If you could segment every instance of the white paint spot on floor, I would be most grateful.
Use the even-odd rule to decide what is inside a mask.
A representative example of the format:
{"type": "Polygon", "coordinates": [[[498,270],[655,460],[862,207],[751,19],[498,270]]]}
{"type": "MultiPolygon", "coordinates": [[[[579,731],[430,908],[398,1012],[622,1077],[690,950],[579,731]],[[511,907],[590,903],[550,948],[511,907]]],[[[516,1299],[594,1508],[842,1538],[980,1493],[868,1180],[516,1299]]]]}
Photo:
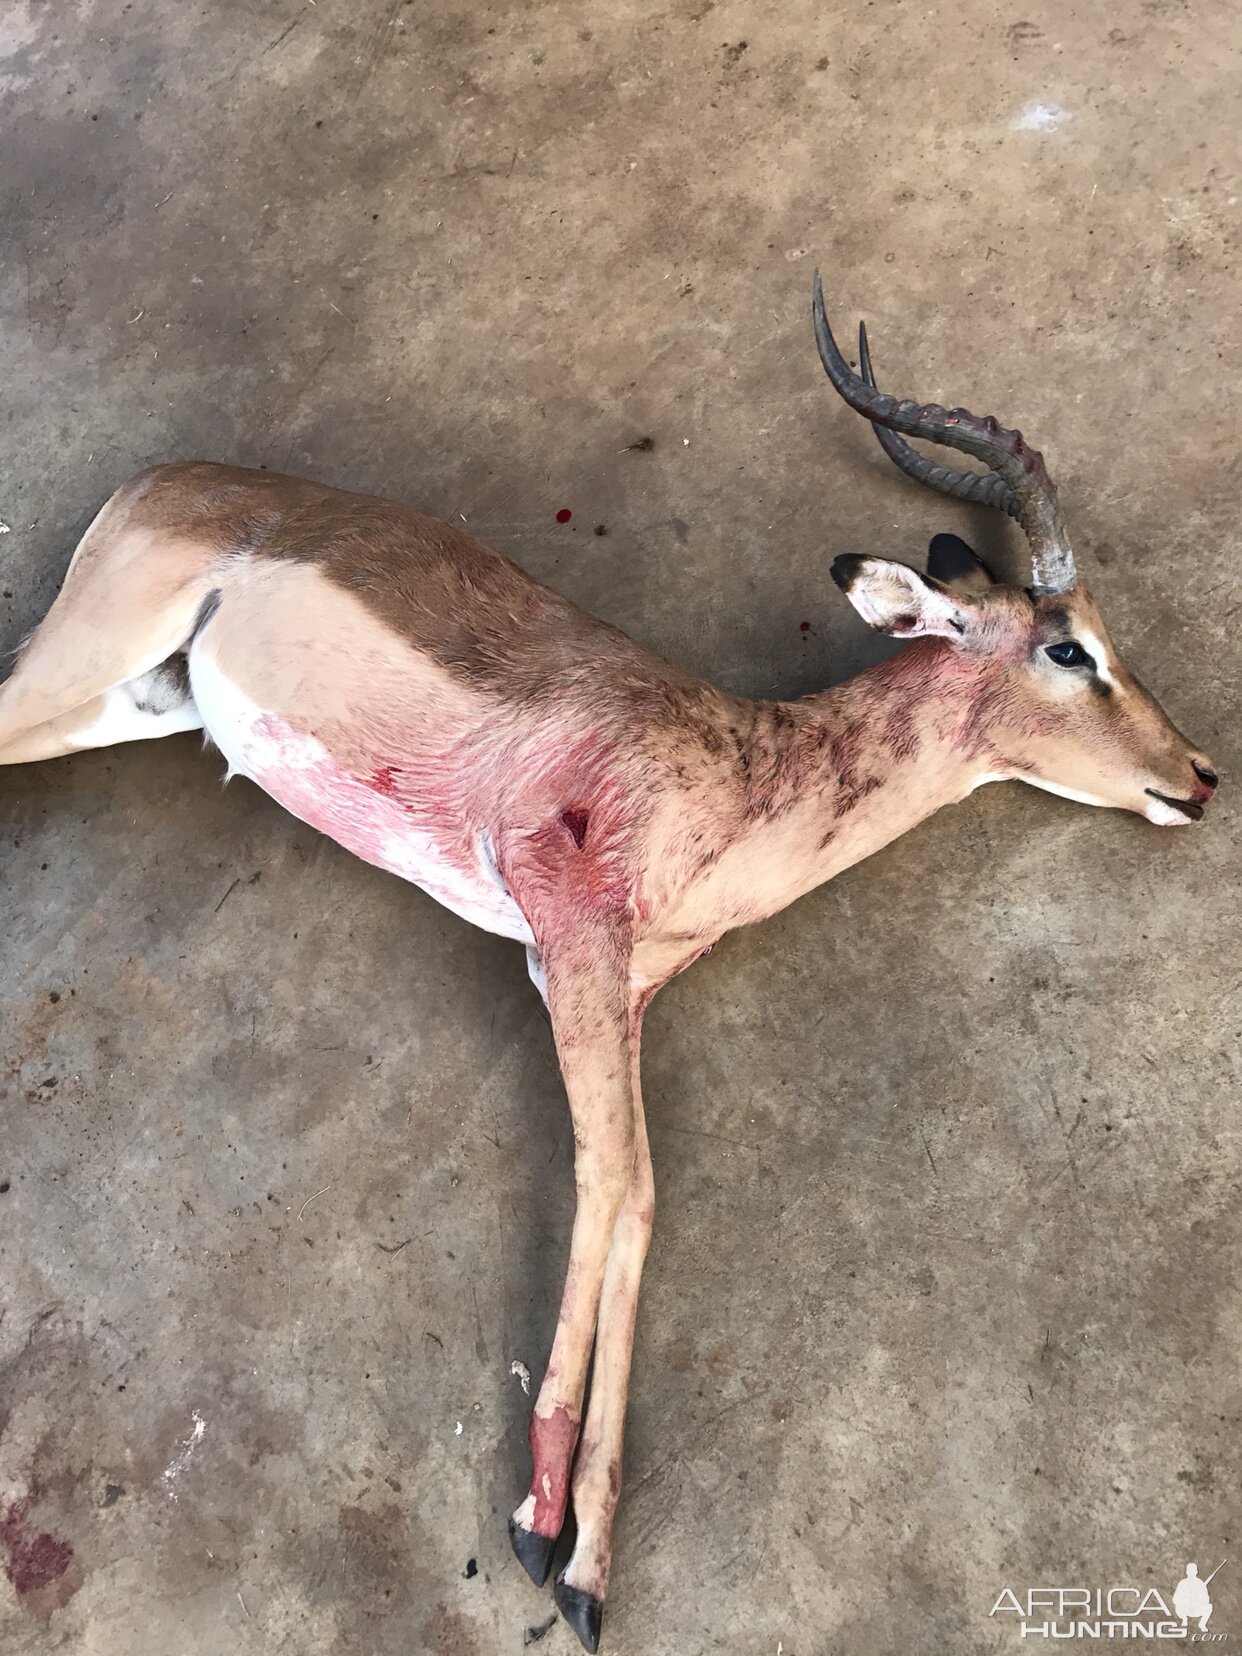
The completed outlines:
{"type": "Polygon", "coordinates": [[[1011,130],[1047,132],[1059,130],[1072,117],[1071,113],[1058,105],[1039,102],[1032,102],[1024,107],[1014,118],[1011,123],[1011,130]]]}
{"type": "Polygon", "coordinates": [[[197,1447],[205,1434],[205,1420],[195,1409],[192,1413],[193,1428],[177,1453],[163,1472],[162,1478],[170,1496],[174,1501],[178,1499],[176,1481],[187,1469],[197,1447]]]}
{"type": "Polygon", "coordinates": [[[524,1394],[529,1396],[531,1387],[531,1375],[527,1366],[519,1360],[515,1359],[510,1364],[509,1373],[519,1378],[524,1394]]]}
{"type": "Polygon", "coordinates": [[[454,1426],[454,1435],[459,1436],[463,1435],[464,1428],[463,1424],[459,1419],[454,1426]]]}

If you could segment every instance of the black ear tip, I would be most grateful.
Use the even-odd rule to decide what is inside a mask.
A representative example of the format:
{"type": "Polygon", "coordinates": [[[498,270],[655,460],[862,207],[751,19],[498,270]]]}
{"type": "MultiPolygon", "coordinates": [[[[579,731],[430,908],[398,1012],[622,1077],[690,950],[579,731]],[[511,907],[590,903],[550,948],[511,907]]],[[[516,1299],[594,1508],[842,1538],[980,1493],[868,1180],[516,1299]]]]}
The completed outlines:
{"type": "Polygon", "coordinates": [[[935,579],[945,582],[961,579],[981,571],[991,577],[991,572],[969,545],[957,535],[950,533],[938,533],[929,542],[927,572],[935,579]]]}
{"type": "Polygon", "coordinates": [[[975,556],[972,550],[960,536],[949,532],[940,532],[933,536],[929,544],[929,555],[935,555],[938,551],[946,553],[954,551],[975,556]]]}
{"type": "Polygon", "coordinates": [[[848,592],[858,574],[859,568],[864,560],[860,554],[844,554],[835,557],[830,571],[832,579],[843,592],[848,592]]]}

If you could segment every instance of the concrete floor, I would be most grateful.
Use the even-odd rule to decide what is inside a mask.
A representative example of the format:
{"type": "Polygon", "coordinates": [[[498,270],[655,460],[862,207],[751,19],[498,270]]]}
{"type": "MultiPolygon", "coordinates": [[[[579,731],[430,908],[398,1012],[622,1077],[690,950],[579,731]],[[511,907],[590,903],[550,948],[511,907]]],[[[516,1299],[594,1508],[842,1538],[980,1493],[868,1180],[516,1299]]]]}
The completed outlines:
{"type": "MultiPolygon", "coordinates": [[[[88,515],[134,469],[165,456],[228,458],[400,496],[468,526],[586,606],[733,690],[792,695],[848,674],[880,651],[826,577],[834,551],[920,556],[930,532],[953,526],[1019,572],[1016,536],[899,479],[822,381],[806,318],[812,265],[823,265],[841,328],[867,315],[882,379],[1019,420],[1050,456],[1090,580],[1128,661],[1227,775],[1204,825],[1177,835],[1012,786],[986,791],[750,934],[738,934],[660,997],[649,1019],[644,1068],[661,1203],[642,1307],[606,1649],[620,1656],[1016,1651],[1021,1641],[988,1612],[1003,1586],[1150,1581],[1168,1595],[1190,1557],[1206,1570],[1239,1546],[1238,815],[1239,646],[1238,12],[1220,2],[1043,0],[1026,11],[901,0],[540,4],[313,0],[203,6],[9,0],[0,14],[3,408],[0,646],[12,646],[45,611],[88,515]]],[[[515,1651],[552,1610],[509,1555],[504,1517],[525,1488],[527,1406],[510,1361],[542,1373],[568,1244],[572,1138],[546,1026],[517,947],[488,937],[311,833],[185,737],[0,772],[4,896],[0,1383],[0,1642],[10,1655],[486,1656],[515,1651]]],[[[1214,1629],[1242,1638],[1242,1563],[1216,1581],[1214,1629]]],[[[540,1654],[577,1648],[558,1624],[540,1654]]]]}

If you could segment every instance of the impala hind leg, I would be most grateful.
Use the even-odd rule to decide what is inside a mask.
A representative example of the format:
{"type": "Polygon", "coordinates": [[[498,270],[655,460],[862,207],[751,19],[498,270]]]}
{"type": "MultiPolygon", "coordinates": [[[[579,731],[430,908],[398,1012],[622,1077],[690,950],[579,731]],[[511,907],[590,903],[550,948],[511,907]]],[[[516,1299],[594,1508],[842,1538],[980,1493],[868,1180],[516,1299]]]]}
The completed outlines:
{"type": "Polygon", "coordinates": [[[210,549],[162,543],[149,535],[115,527],[120,493],[98,516],[78,547],[60,594],[17,658],[13,671],[0,687],[0,765],[53,757],[85,748],[201,728],[180,656],[211,600],[210,549]]]}
{"type": "Polygon", "coordinates": [[[0,765],[33,762],[87,749],[201,729],[203,724],[192,696],[183,656],[176,656],[138,677],[115,686],[80,706],[30,727],[0,743],[0,765]]]}
{"type": "Polygon", "coordinates": [[[612,1525],[620,1494],[624,1425],[640,1280],[652,1229],[655,1196],[652,1164],[641,1097],[639,1052],[642,1003],[631,1016],[630,1056],[635,1145],[631,1183],[613,1229],[599,1308],[590,1401],[573,1469],[572,1494],[577,1533],[572,1555],[555,1582],[554,1595],[559,1608],[588,1651],[597,1650],[610,1569],[612,1525]]]}
{"type": "Polygon", "coordinates": [[[546,1581],[555,1545],[564,1522],[587,1375],[607,1261],[616,1222],[632,1182],[635,1147],[628,997],[628,947],[615,935],[590,931],[545,953],[549,1009],[574,1124],[576,1205],[568,1269],[554,1342],[530,1424],[532,1479],[529,1493],[510,1519],[510,1532],[516,1556],[538,1586],[546,1581]]]}

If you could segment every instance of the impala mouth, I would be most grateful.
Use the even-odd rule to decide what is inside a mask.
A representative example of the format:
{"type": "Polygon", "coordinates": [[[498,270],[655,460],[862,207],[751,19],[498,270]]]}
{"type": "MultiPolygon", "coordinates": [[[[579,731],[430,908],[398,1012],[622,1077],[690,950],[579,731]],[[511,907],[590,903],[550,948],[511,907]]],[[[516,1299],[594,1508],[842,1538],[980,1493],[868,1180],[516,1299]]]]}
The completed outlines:
{"type": "Polygon", "coordinates": [[[1182,799],[1167,795],[1148,787],[1145,793],[1171,808],[1181,812],[1191,820],[1198,821],[1203,817],[1204,811],[1203,806],[1191,800],[1182,799]]]}

